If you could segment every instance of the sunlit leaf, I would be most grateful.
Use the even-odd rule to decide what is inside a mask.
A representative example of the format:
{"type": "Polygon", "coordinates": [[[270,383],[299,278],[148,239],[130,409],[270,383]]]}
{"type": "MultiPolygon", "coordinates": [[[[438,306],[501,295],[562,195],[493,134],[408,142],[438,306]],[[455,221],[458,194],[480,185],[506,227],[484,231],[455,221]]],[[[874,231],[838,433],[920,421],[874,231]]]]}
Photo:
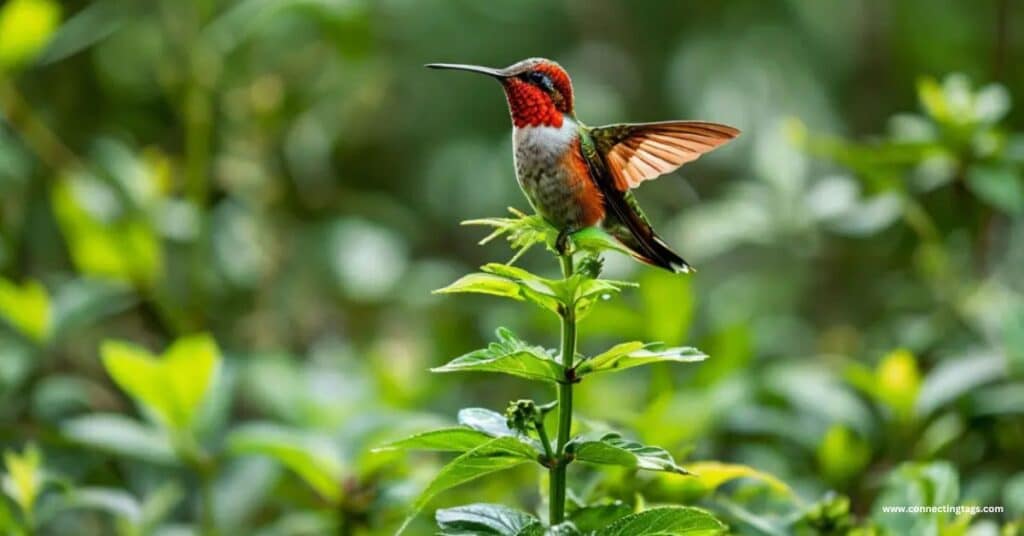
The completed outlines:
{"type": "Polygon", "coordinates": [[[42,466],[42,455],[38,448],[33,445],[28,445],[21,454],[13,450],[6,450],[3,455],[6,472],[2,479],[2,489],[21,509],[29,517],[34,510],[36,501],[43,489],[45,478],[42,466]]]}
{"type": "Polygon", "coordinates": [[[632,468],[656,471],[663,471],[681,474],[690,474],[685,470],[678,466],[671,455],[666,451],[659,447],[648,446],[622,438],[618,433],[608,433],[595,440],[588,440],[580,437],[569,444],[577,461],[588,463],[604,465],[615,465],[632,468]]]}
{"type": "Polygon", "coordinates": [[[693,475],[685,480],[690,481],[695,481],[708,492],[712,492],[727,483],[739,479],[749,479],[759,481],[775,492],[787,496],[794,496],[793,490],[785,483],[773,475],[742,464],[735,464],[712,461],[697,461],[687,463],[687,470],[693,475]]]}
{"type": "Polygon", "coordinates": [[[508,329],[500,328],[497,331],[498,342],[492,343],[487,347],[461,356],[440,367],[432,368],[433,372],[477,371],[498,372],[533,380],[555,383],[566,377],[563,367],[543,348],[530,345],[515,337],[508,329]]]}
{"type": "Polygon", "coordinates": [[[615,346],[605,352],[587,360],[580,364],[577,370],[577,375],[582,376],[586,374],[617,370],[624,370],[629,368],[662,362],[674,362],[681,363],[698,362],[707,359],[707,355],[692,347],[683,347],[654,350],[650,349],[652,345],[646,344],[637,341],[633,341],[615,346]]]}
{"type": "Polygon", "coordinates": [[[51,331],[52,308],[49,294],[44,286],[37,281],[29,280],[19,287],[6,279],[0,277],[0,316],[17,330],[33,341],[41,342],[48,338],[51,331]]]}
{"type": "Polygon", "coordinates": [[[491,440],[493,436],[474,429],[462,427],[456,427],[430,431],[417,434],[385,445],[376,449],[376,451],[395,450],[421,450],[461,452],[473,449],[491,440]]]}
{"type": "Polygon", "coordinates": [[[643,536],[647,535],[668,536],[713,536],[725,533],[727,527],[708,512],[699,508],[682,506],[655,508],[627,516],[596,532],[594,536],[643,536]]]}
{"type": "Polygon", "coordinates": [[[470,534],[482,536],[540,536],[544,534],[544,529],[540,521],[535,517],[527,513],[501,505],[479,503],[438,510],[434,515],[442,536],[464,536],[470,534]]]}
{"type": "Polygon", "coordinates": [[[101,348],[104,365],[110,375],[121,388],[154,414],[162,424],[175,429],[186,429],[191,427],[201,404],[212,386],[214,377],[220,362],[219,350],[212,338],[207,335],[196,335],[180,338],[159,358],[136,346],[118,341],[106,341],[101,348]]]}
{"type": "Polygon", "coordinates": [[[817,452],[818,463],[826,479],[835,483],[840,483],[860,473],[869,461],[871,452],[870,447],[851,430],[840,424],[836,424],[828,429],[819,446],[817,452]]]}
{"type": "Polygon", "coordinates": [[[102,451],[163,464],[172,464],[175,460],[174,450],[170,440],[163,430],[157,429],[125,416],[116,414],[93,413],[62,422],[61,430],[64,435],[73,441],[102,451]]]}
{"type": "Polygon", "coordinates": [[[49,0],[9,0],[0,9],[0,49],[0,72],[33,60],[50,39],[59,24],[61,9],[59,3],[49,0]]]}
{"type": "Polygon", "coordinates": [[[461,225],[474,225],[485,226],[494,228],[493,232],[478,243],[482,245],[504,235],[513,249],[517,251],[516,257],[520,256],[533,246],[539,243],[552,248],[558,236],[558,230],[549,224],[539,215],[528,215],[516,209],[510,207],[509,211],[516,217],[508,218],[487,218],[464,221],[461,225]]]}
{"type": "Polygon", "coordinates": [[[920,376],[918,371],[916,358],[908,350],[897,350],[885,356],[878,366],[876,371],[878,395],[900,418],[906,418],[912,411],[920,385],[920,376]]]}
{"type": "Polygon", "coordinates": [[[297,430],[270,423],[254,423],[241,426],[230,433],[227,440],[228,451],[235,455],[258,454],[270,457],[294,472],[323,497],[336,504],[342,497],[342,479],[344,472],[344,466],[338,449],[329,439],[301,430],[297,430]]]}
{"type": "Polygon", "coordinates": [[[418,512],[438,494],[448,489],[492,473],[501,471],[536,460],[536,451],[514,437],[498,437],[472,450],[465,452],[447,464],[424,490],[412,505],[412,512],[397,532],[402,533],[418,512]]]}

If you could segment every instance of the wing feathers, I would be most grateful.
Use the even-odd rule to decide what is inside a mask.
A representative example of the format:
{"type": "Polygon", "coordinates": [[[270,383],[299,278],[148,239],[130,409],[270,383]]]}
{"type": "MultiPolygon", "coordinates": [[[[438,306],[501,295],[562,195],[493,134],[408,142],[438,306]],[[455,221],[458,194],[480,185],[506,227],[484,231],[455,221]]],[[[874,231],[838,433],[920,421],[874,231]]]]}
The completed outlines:
{"type": "Polygon", "coordinates": [[[619,125],[594,128],[594,134],[605,155],[605,159],[612,172],[616,187],[621,191],[636,187],[641,183],[670,172],[729,141],[740,133],[737,129],[720,124],[692,121],[675,121],[671,122],[619,125]]]}

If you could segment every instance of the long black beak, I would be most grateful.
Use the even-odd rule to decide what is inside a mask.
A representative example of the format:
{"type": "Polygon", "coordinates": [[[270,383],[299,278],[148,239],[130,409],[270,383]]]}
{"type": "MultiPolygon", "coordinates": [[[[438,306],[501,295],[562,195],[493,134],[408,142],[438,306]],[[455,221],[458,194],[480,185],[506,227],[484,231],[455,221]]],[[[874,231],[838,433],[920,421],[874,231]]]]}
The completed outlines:
{"type": "Polygon", "coordinates": [[[426,64],[425,67],[435,69],[447,69],[467,71],[483,74],[500,79],[505,79],[508,75],[504,69],[498,69],[474,65],[462,64],[433,63],[431,64],[426,64]]]}

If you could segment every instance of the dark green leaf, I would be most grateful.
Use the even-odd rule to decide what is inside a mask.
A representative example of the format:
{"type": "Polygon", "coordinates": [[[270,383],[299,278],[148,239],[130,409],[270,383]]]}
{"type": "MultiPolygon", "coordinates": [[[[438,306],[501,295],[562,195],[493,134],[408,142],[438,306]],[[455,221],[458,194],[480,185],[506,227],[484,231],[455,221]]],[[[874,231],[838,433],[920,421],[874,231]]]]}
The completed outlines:
{"type": "Polygon", "coordinates": [[[472,450],[465,452],[447,464],[423,491],[413,504],[412,511],[397,532],[402,533],[418,512],[438,494],[451,488],[492,473],[501,471],[536,460],[537,453],[533,448],[514,437],[498,437],[472,450]]]}
{"type": "Polygon", "coordinates": [[[666,451],[659,447],[648,446],[624,439],[616,433],[608,433],[596,440],[574,440],[570,445],[577,461],[588,463],[604,465],[615,465],[632,468],[656,471],[664,471],[682,474],[689,474],[685,470],[677,465],[671,455],[666,451]]]}
{"type": "Polygon", "coordinates": [[[618,500],[600,504],[595,504],[584,506],[573,511],[569,514],[568,518],[576,527],[579,531],[586,532],[597,530],[606,526],[619,519],[632,513],[633,509],[630,505],[618,500]]]}
{"type": "Polygon", "coordinates": [[[467,535],[490,536],[541,536],[544,532],[543,526],[537,518],[527,513],[500,505],[480,503],[439,510],[435,513],[435,518],[443,536],[462,536],[467,535]]]}
{"type": "Polygon", "coordinates": [[[596,536],[643,536],[647,535],[668,536],[712,536],[726,533],[726,526],[709,513],[699,508],[680,506],[655,508],[627,516],[596,532],[596,536]]]}
{"type": "Polygon", "coordinates": [[[532,380],[551,382],[553,383],[565,377],[564,368],[552,358],[546,350],[538,346],[532,346],[518,339],[507,329],[501,328],[496,332],[500,342],[492,343],[486,348],[466,354],[455,359],[443,366],[431,369],[435,372],[476,371],[500,372],[532,380]]]}

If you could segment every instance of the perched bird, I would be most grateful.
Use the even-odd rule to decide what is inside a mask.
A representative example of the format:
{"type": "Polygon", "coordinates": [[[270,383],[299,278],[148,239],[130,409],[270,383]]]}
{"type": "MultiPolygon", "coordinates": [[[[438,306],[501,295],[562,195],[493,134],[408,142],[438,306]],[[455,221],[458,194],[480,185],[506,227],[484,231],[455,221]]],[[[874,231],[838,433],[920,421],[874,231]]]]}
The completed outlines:
{"type": "Polygon", "coordinates": [[[600,225],[643,262],[675,272],[687,272],[693,269],[655,233],[630,191],[641,183],[672,171],[736,137],[740,131],[727,125],[697,121],[673,121],[611,125],[594,127],[586,126],[575,117],[572,84],[566,71],[554,61],[532,57],[502,69],[471,65],[436,63],[426,66],[437,69],[454,69],[484,74],[496,78],[503,86],[513,123],[514,157],[518,182],[536,212],[560,230],[558,245],[562,249],[569,234],[590,226],[600,225]]]}

